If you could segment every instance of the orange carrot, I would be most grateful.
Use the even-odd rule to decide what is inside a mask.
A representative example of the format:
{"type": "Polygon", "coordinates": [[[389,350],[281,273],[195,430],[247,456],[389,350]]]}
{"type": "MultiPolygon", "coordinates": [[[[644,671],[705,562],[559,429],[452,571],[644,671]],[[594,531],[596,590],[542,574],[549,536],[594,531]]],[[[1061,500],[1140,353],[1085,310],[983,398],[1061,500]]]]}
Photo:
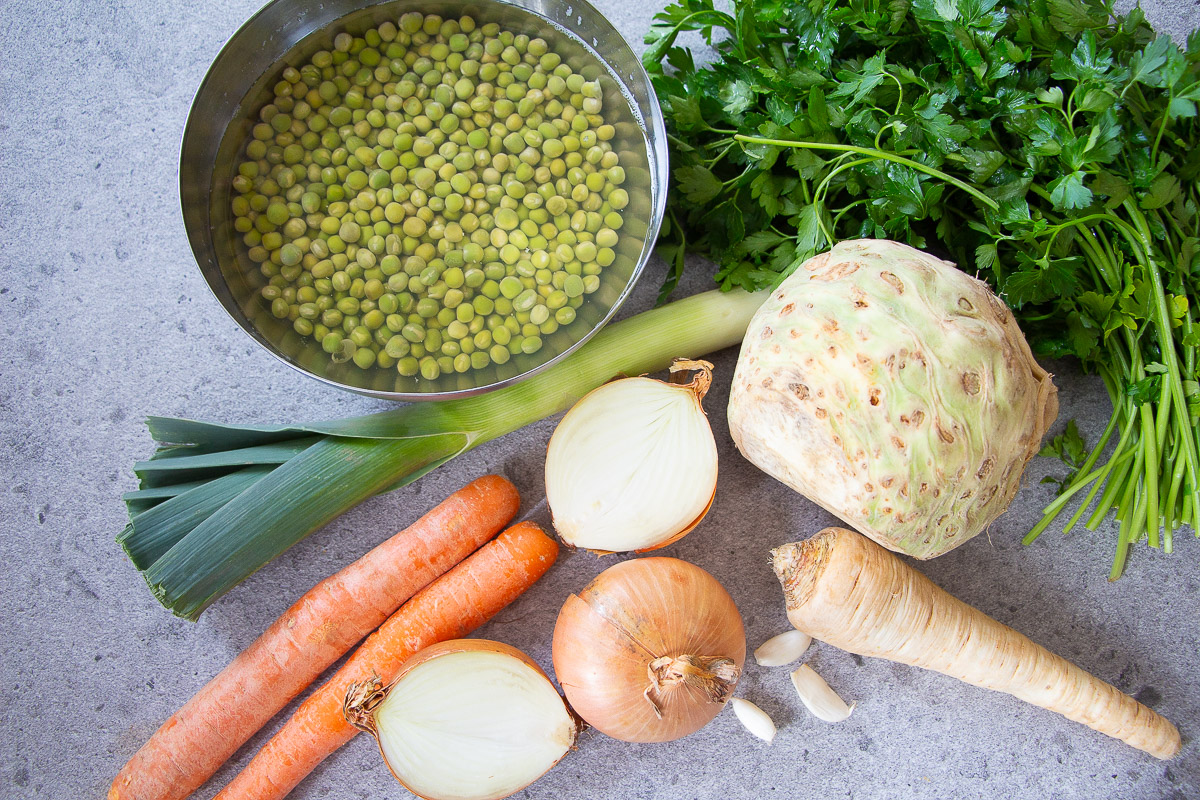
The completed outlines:
{"type": "Polygon", "coordinates": [[[788,619],[797,629],[831,645],[861,655],[881,658],[934,670],[976,686],[1001,691],[1112,736],[1161,759],[1171,759],[1181,748],[1180,734],[1172,723],[1119,690],[942,590],[900,558],[860,534],[841,528],[827,528],[809,539],[772,550],[773,566],[784,588],[788,619]]]}
{"type": "Polygon", "coordinates": [[[434,643],[466,636],[518,597],[550,568],[557,556],[558,545],[533,523],[519,523],[506,531],[412,598],[360,646],[343,667],[298,708],[292,717],[214,800],[282,798],[327,757],[359,733],[344,718],[343,707],[349,686],[377,675],[385,686],[391,683],[408,657],[434,643]]]}
{"type": "Polygon", "coordinates": [[[490,475],[477,479],[448,498],[408,528],[385,541],[352,564],[313,587],[165,723],[119,772],[108,794],[109,800],[181,800],[204,783],[236,750],[319,675],[414,594],[486,542],[510,520],[520,506],[516,488],[502,477],[490,475]]]}

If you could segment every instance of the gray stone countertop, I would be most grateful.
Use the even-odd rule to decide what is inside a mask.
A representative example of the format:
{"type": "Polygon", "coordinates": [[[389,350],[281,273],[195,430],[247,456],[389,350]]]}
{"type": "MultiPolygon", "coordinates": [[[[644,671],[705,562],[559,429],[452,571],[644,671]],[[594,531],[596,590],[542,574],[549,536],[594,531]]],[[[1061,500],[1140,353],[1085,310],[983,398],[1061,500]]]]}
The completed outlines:
{"type": "MultiPolygon", "coordinates": [[[[389,405],[320,385],[275,361],[237,328],[215,301],[197,271],[181,223],[176,183],[179,142],[191,98],[212,58],[260,1],[8,0],[0,41],[0,304],[8,355],[0,382],[3,488],[0,494],[0,679],[0,794],[9,798],[94,798],[104,795],[115,773],[161,723],[310,586],[417,518],[447,494],[486,471],[502,472],[520,487],[527,509],[540,499],[543,457],[555,420],[546,420],[488,444],[407,488],[370,500],[329,524],[243,583],[192,624],[160,608],[113,538],[127,520],[119,495],[136,487],[130,465],[152,452],[143,419],[152,413],[231,422],[281,422],[364,414],[389,405]]],[[[518,796],[532,798],[1064,798],[1200,798],[1200,613],[1200,542],[1184,531],[1172,556],[1137,546],[1121,581],[1107,582],[1116,526],[1019,544],[1053,494],[1039,479],[1058,470],[1049,459],[1034,459],[1013,508],[980,537],[921,567],[937,584],[1142,700],[1176,722],[1186,739],[1182,755],[1167,764],[1044,710],[925,671],[815,645],[805,657],[857,709],[842,725],[818,723],[797,701],[785,670],[748,665],[737,694],[762,706],[780,727],[772,747],[751,738],[728,709],[697,735],[671,744],[629,745],[589,731],[563,763],[518,796]]],[[[777,582],[765,562],[768,548],[811,535],[834,519],[743,461],[730,442],[723,411],[737,352],[715,353],[717,380],[708,402],[723,467],[715,507],[698,530],[661,552],[700,564],[726,585],[743,614],[750,648],[788,627],[777,582]]],[[[477,634],[519,646],[549,671],[551,630],[561,602],[609,563],[585,552],[565,552],[551,574],[477,634]]],[[[294,798],[407,797],[385,769],[373,742],[364,735],[337,753],[295,790],[294,798]]],[[[1056,431],[1072,416],[1094,438],[1108,417],[1108,402],[1100,382],[1058,362],[1062,409],[1056,431]]],[[[662,2],[613,1],[600,4],[634,47],[662,2]]],[[[1194,1],[1146,0],[1147,13],[1159,28],[1180,34],[1200,20],[1194,1]]],[[[209,798],[246,763],[291,709],[258,734],[196,796],[209,798]]],[[[666,266],[655,257],[626,312],[649,308],[666,266]]],[[[682,291],[704,290],[708,271],[697,265],[682,291]]]]}

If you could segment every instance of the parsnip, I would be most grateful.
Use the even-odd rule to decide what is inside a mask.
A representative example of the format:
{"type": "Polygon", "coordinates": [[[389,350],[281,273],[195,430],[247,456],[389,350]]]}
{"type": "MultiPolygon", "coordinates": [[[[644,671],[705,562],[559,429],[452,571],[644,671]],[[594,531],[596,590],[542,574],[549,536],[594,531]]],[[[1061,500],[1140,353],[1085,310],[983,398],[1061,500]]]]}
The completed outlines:
{"type": "Polygon", "coordinates": [[[824,642],[859,655],[882,658],[934,670],[984,688],[999,690],[1110,735],[1163,760],[1173,757],[1180,749],[1180,734],[1172,723],[1127,695],[947,593],[895,555],[856,532],[829,527],[807,540],[772,550],[773,566],[784,589],[788,618],[796,628],[824,642]]]}

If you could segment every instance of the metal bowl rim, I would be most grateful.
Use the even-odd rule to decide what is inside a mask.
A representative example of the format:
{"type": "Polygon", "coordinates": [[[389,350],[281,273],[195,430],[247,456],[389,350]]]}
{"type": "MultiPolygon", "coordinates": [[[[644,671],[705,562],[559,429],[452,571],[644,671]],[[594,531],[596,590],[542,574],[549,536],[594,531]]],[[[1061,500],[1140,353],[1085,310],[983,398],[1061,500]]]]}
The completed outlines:
{"type": "MultiPolygon", "coordinates": [[[[646,146],[648,163],[653,159],[651,191],[658,194],[652,198],[650,219],[641,253],[628,281],[604,317],[563,352],[531,369],[509,378],[472,388],[437,392],[390,392],[349,385],[312,372],[283,355],[247,320],[240,318],[221,295],[207,271],[201,265],[203,248],[185,223],[189,244],[207,287],[223,309],[246,334],[273,357],[299,373],[332,387],[375,398],[399,401],[434,401],[468,397],[486,393],[512,385],[538,374],[573,354],[608,324],[626,301],[638,282],[653,251],[665,213],[669,175],[667,158],[654,157],[653,148],[647,139],[646,146]]],[[[634,55],[635,71],[632,76],[644,83],[650,115],[642,115],[645,127],[652,127],[660,142],[666,139],[665,123],[660,104],[650,78],[637,54],[608,18],[588,0],[575,0],[575,4],[584,7],[610,27],[624,46],[634,55]]],[[[193,117],[199,112],[196,103],[213,77],[213,72],[238,38],[244,35],[271,6],[292,0],[269,0],[244,22],[226,41],[213,59],[193,96],[179,148],[181,166],[188,147],[193,117]]],[[[558,24],[539,13],[504,0],[482,0],[488,3],[503,5],[546,21],[553,27],[558,24]]],[[[610,77],[615,71],[609,61],[598,53],[568,26],[563,26],[581,44],[596,56],[610,77]]],[[[188,215],[183,196],[183,174],[180,168],[180,208],[185,221],[188,215]]],[[[366,1],[359,10],[385,4],[391,0],[366,1]]]]}

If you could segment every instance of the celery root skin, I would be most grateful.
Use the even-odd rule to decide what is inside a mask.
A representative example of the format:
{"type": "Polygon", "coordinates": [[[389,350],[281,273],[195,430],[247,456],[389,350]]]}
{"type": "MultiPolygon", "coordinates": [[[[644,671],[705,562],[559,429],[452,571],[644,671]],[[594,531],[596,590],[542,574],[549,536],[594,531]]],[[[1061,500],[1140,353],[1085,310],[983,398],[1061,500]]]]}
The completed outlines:
{"type": "Polygon", "coordinates": [[[976,686],[1000,691],[1082,723],[1165,761],[1178,753],[1181,743],[1179,732],[1171,722],[1107,683],[1031,641],[1023,635],[945,592],[894,554],[856,532],[839,528],[828,528],[806,540],[772,550],[772,563],[784,589],[788,619],[796,628],[828,644],[864,656],[877,657],[937,671],[976,686]]]}

